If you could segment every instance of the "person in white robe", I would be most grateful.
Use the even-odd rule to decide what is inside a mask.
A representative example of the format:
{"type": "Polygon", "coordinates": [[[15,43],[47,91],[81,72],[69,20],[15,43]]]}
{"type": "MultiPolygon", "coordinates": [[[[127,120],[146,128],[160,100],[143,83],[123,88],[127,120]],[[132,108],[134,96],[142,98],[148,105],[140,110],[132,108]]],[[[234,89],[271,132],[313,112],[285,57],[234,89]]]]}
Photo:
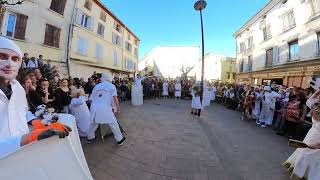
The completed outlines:
{"type": "Polygon", "coordinates": [[[164,98],[167,98],[169,94],[168,95],[168,91],[169,85],[167,81],[164,81],[163,85],[162,86],[163,91],[162,94],[164,98]]]}
{"type": "Polygon", "coordinates": [[[216,97],[217,88],[216,87],[213,83],[211,86],[211,101],[215,101],[216,97]]]}
{"type": "Polygon", "coordinates": [[[192,107],[191,111],[191,114],[200,116],[202,107],[200,96],[200,82],[196,82],[196,84],[192,87],[191,92],[192,100],[191,109],[192,107]]]}
{"type": "Polygon", "coordinates": [[[88,100],[88,96],[86,96],[84,91],[82,89],[78,89],[80,90],[77,90],[76,95],[74,98],[73,97],[69,106],[70,110],[71,110],[71,114],[75,116],[76,123],[78,128],[80,138],[81,137],[87,137],[90,124],[90,111],[86,103],[88,100]]]}
{"type": "Polygon", "coordinates": [[[204,107],[208,107],[210,106],[211,98],[211,93],[208,85],[206,81],[204,81],[203,88],[203,103],[202,103],[204,107]]]}
{"type": "Polygon", "coordinates": [[[319,102],[320,92],[318,89],[314,94],[314,95],[309,98],[307,102],[307,106],[312,110],[312,120],[313,124],[311,129],[310,129],[303,142],[309,146],[308,148],[299,148],[285,161],[283,165],[288,171],[292,173],[291,175],[292,179],[299,179],[318,180],[320,176],[320,163],[319,165],[320,159],[320,109],[319,102]]]}
{"type": "Polygon", "coordinates": [[[266,127],[272,125],[273,121],[274,114],[275,108],[276,97],[280,96],[279,95],[279,94],[273,91],[272,91],[270,86],[265,86],[264,88],[264,92],[262,96],[262,107],[259,119],[260,120],[256,122],[262,126],[260,127],[266,127]]]}
{"type": "Polygon", "coordinates": [[[132,86],[131,93],[131,97],[132,105],[137,106],[142,105],[143,103],[143,90],[142,81],[146,78],[142,78],[140,75],[136,75],[138,76],[134,78],[134,84],[132,86]]]}
{"type": "Polygon", "coordinates": [[[112,102],[116,105],[117,114],[120,114],[120,109],[119,102],[117,96],[117,91],[116,87],[112,83],[112,77],[111,73],[102,73],[101,78],[101,83],[95,86],[90,97],[91,103],[92,101],[90,112],[90,123],[91,123],[89,128],[88,133],[87,143],[90,143],[95,140],[95,132],[100,124],[105,124],[109,125],[116,141],[118,145],[122,145],[126,139],[126,138],[122,136],[117,120],[113,111],[112,102]]]}
{"type": "MultiPolygon", "coordinates": [[[[71,129],[64,126],[58,123],[54,124],[67,129],[64,130],[57,129],[52,126],[40,129],[41,128],[35,128],[34,130],[30,131],[26,122],[36,121],[37,118],[28,110],[28,106],[25,91],[21,85],[16,79],[22,60],[23,53],[17,45],[11,40],[0,36],[0,110],[1,114],[0,127],[0,158],[16,151],[21,147],[31,143],[32,142],[48,138],[52,136],[57,135],[64,137],[68,135],[71,129]]],[[[37,120],[38,123],[41,120],[37,120]]]]}
{"type": "Polygon", "coordinates": [[[181,97],[181,92],[182,88],[181,85],[180,80],[177,80],[174,87],[175,87],[175,98],[180,99],[181,97]]]}
{"type": "Polygon", "coordinates": [[[260,88],[259,87],[255,87],[255,95],[256,93],[255,99],[255,103],[254,107],[252,111],[252,118],[258,120],[260,116],[261,107],[259,106],[261,106],[262,96],[260,92],[260,88]]]}

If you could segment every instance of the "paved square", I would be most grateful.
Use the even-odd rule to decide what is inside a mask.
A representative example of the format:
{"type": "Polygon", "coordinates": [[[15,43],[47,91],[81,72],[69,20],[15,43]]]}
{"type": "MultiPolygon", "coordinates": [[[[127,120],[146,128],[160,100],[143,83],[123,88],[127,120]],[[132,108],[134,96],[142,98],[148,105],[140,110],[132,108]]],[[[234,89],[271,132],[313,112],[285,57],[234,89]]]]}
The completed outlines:
{"type": "Polygon", "coordinates": [[[289,179],[287,174],[280,164],[294,151],[287,146],[287,139],[276,135],[271,129],[259,128],[252,122],[241,121],[239,112],[230,110],[218,104],[214,104],[207,108],[202,117],[190,116],[190,101],[169,99],[167,100],[155,100],[145,101],[144,106],[134,107],[128,102],[121,104],[122,114],[119,118],[128,133],[128,139],[122,147],[116,147],[113,137],[109,137],[103,143],[100,139],[89,145],[83,143],[83,148],[92,174],[96,180],[177,180],[181,179],[192,180],[282,180],[289,179]]]}

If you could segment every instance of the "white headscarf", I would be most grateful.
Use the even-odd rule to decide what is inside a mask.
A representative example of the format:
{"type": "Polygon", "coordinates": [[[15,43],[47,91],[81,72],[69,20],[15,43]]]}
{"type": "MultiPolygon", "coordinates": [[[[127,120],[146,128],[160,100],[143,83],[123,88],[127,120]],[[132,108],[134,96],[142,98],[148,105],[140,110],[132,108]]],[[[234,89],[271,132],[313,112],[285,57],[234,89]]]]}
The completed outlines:
{"type": "Polygon", "coordinates": [[[23,56],[23,54],[21,50],[13,41],[2,36],[0,36],[0,49],[9,49],[17,53],[20,57],[21,59],[23,56]]]}
{"type": "Polygon", "coordinates": [[[264,89],[266,91],[270,91],[271,89],[271,87],[269,86],[265,86],[264,89]]]}
{"type": "Polygon", "coordinates": [[[112,75],[110,72],[106,72],[108,73],[102,73],[101,76],[101,80],[102,82],[107,81],[112,82],[112,78],[113,80],[112,75]]]}

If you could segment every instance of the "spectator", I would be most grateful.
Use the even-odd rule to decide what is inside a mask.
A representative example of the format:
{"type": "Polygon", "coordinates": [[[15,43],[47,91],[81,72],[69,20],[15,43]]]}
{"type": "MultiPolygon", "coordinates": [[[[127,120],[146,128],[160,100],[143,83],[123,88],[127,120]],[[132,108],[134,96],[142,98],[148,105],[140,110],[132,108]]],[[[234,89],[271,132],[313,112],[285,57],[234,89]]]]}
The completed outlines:
{"type": "Polygon", "coordinates": [[[33,71],[36,79],[38,81],[42,79],[42,75],[39,69],[36,69],[33,71]]]}
{"type": "Polygon", "coordinates": [[[37,59],[34,57],[33,57],[28,61],[27,66],[27,68],[31,69],[35,69],[39,68],[37,59]]]}
{"type": "Polygon", "coordinates": [[[88,82],[84,85],[84,89],[85,93],[90,95],[91,94],[93,89],[95,85],[95,84],[92,78],[88,78],[88,82]]]}
{"type": "Polygon", "coordinates": [[[48,103],[51,103],[53,98],[51,91],[50,93],[49,90],[49,82],[48,80],[44,78],[45,79],[41,79],[38,86],[37,87],[35,91],[30,91],[29,98],[30,96],[30,102],[33,106],[31,110],[33,112],[35,112],[36,108],[40,105],[44,104],[45,105],[52,105],[48,103]]]}
{"type": "Polygon", "coordinates": [[[27,68],[27,65],[29,61],[30,60],[29,55],[28,53],[24,53],[24,55],[22,59],[21,69],[22,68],[23,69],[27,68]]]}
{"type": "Polygon", "coordinates": [[[55,102],[55,107],[57,108],[58,112],[69,113],[69,107],[68,107],[71,101],[71,92],[69,87],[68,86],[68,80],[66,79],[62,79],[60,83],[60,87],[54,92],[55,102]]]}
{"type": "Polygon", "coordinates": [[[71,95],[71,97],[75,97],[78,91],[79,90],[83,90],[82,84],[79,78],[75,78],[73,79],[73,83],[70,87],[71,95]]]}
{"type": "Polygon", "coordinates": [[[43,55],[39,55],[39,57],[37,61],[38,63],[38,67],[41,68],[42,68],[44,64],[43,55]]]}

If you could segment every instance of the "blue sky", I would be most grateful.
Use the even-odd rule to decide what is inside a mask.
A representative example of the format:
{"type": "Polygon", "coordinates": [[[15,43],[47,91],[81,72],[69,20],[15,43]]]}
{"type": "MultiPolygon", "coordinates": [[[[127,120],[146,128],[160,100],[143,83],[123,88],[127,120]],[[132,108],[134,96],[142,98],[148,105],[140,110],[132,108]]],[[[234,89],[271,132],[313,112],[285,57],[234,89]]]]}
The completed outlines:
{"type": "MultiPolygon", "coordinates": [[[[141,39],[140,50],[140,59],[147,53],[155,47],[169,45],[201,45],[201,37],[199,13],[192,8],[196,0],[102,0],[103,3],[141,39]]],[[[226,1],[214,0],[207,0],[207,7],[203,13],[205,32],[205,52],[212,52],[230,56],[235,56],[235,40],[232,35],[238,29],[264,6],[269,0],[230,0],[226,1]]]]}

